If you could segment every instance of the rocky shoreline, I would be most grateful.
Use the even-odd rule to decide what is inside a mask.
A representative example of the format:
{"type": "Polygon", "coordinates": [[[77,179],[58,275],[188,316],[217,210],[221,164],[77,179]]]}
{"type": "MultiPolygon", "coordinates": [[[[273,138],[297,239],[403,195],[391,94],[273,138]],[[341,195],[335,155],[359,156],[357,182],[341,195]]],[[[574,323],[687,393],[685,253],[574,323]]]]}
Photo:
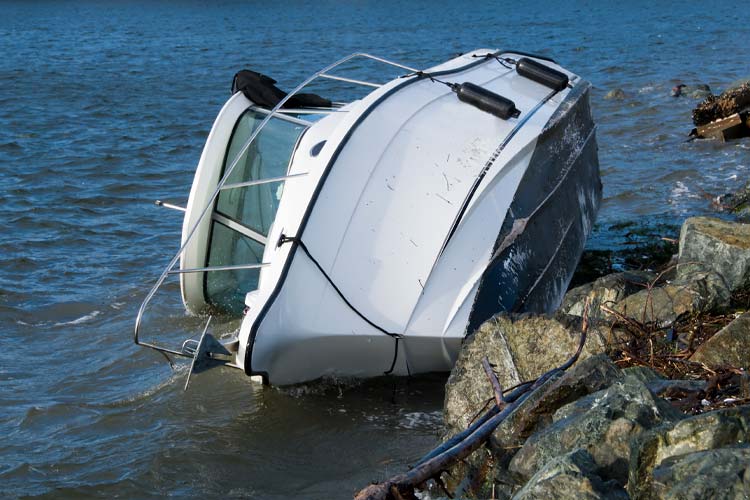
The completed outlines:
{"type": "MultiPolygon", "coordinates": [[[[676,238],[677,226],[622,224],[608,228],[623,233],[631,248],[623,252],[604,250],[585,252],[561,305],[553,315],[496,315],[467,337],[445,388],[443,443],[405,473],[363,489],[355,498],[490,498],[495,499],[594,498],[750,498],[750,224],[750,182],[739,190],[710,199],[713,206],[725,218],[691,217],[684,221],[676,238]],[[416,488],[427,488],[422,497],[416,488]]],[[[672,95],[704,99],[694,110],[694,124],[703,128],[716,125],[720,136],[691,133],[692,137],[732,138],[717,123],[735,116],[750,128],[750,81],[742,81],[715,97],[706,86],[677,85],[672,95]]],[[[604,98],[621,100],[626,94],[618,88],[604,98]]]]}
{"type": "Polygon", "coordinates": [[[629,271],[611,274],[569,290],[555,316],[496,316],[481,326],[465,344],[447,383],[444,411],[445,441],[463,430],[496,399],[481,364],[486,357],[503,388],[512,388],[563,363],[575,351],[581,335],[582,316],[587,309],[588,336],[578,362],[569,371],[556,374],[526,399],[496,428],[487,443],[442,476],[449,491],[461,498],[737,498],[750,496],[750,384],[746,370],[750,365],[750,234],[750,225],[707,217],[687,218],[681,229],[678,255],[658,271],[629,271]]]}

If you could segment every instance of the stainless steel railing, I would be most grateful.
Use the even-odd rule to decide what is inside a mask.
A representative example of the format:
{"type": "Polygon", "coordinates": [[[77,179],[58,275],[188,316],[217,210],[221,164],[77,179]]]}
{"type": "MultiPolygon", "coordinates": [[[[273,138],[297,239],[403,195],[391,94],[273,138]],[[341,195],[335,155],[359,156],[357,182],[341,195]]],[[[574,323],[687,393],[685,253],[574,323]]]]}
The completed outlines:
{"type": "MultiPolygon", "coordinates": [[[[365,53],[353,53],[316,72],[307,78],[276,104],[263,119],[243,145],[223,175],[205,206],[202,210],[194,225],[190,228],[179,249],[163,271],[142,302],[137,314],[134,330],[134,344],[154,349],[164,354],[170,354],[191,358],[195,354],[185,350],[178,351],[149,342],[140,341],[140,330],[146,308],[158,290],[169,275],[190,272],[207,272],[221,270],[225,270],[230,267],[235,269],[246,268],[257,268],[269,265],[268,263],[255,264],[246,266],[229,266],[198,268],[181,270],[173,270],[203,219],[211,210],[217,197],[222,190],[227,188],[225,184],[242,157],[246,154],[250,146],[272,117],[278,114],[287,101],[315,80],[319,78],[323,78],[372,87],[380,87],[380,85],[360,80],[331,75],[327,72],[355,58],[365,58],[403,69],[414,73],[418,70],[392,61],[365,53]]],[[[170,205],[162,202],[162,206],[170,205]]]]}

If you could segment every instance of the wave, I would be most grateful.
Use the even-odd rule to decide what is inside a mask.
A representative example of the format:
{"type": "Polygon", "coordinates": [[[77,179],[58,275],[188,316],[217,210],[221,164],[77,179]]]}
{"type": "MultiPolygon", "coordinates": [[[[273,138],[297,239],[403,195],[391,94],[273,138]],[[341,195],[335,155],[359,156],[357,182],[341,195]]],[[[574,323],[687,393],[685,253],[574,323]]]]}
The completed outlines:
{"type": "Polygon", "coordinates": [[[87,322],[95,318],[102,313],[96,309],[95,311],[70,321],[62,322],[55,323],[53,326],[75,325],[87,322]]]}

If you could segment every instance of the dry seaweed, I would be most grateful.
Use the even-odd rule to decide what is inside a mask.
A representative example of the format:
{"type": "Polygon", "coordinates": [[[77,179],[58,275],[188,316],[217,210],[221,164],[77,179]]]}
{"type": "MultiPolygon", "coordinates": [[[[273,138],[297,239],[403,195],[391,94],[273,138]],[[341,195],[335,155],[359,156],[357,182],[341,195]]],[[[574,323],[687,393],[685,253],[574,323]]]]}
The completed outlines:
{"type": "MultiPolygon", "coordinates": [[[[736,318],[735,314],[702,313],[683,317],[666,326],[656,322],[646,322],[624,316],[604,306],[602,308],[613,317],[610,327],[625,330],[628,340],[613,347],[611,354],[616,364],[621,368],[644,366],[652,369],[667,379],[678,380],[706,381],[705,388],[692,390],[676,386],[661,395],[686,414],[697,414],[716,409],[747,404],[749,396],[746,385],[747,373],[740,368],[732,366],[708,366],[689,359],[699,346],[736,318]]],[[[744,289],[732,297],[732,305],[746,304],[750,299],[750,293],[744,289]]]]}

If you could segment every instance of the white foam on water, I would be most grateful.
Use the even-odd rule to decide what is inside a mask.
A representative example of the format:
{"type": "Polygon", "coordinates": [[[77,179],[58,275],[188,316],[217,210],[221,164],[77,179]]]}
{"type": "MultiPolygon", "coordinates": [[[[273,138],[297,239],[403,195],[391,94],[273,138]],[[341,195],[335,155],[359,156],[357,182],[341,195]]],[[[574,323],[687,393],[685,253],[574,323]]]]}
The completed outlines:
{"type": "Polygon", "coordinates": [[[681,181],[677,181],[671,191],[670,197],[670,201],[675,201],[679,199],[684,198],[700,199],[701,195],[692,191],[685,183],[681,181]]]}
{"type": "Polygon", "coordinates": [[[85,315],[73,320],[65,322],[59,322],[52,325],[55,326],[76,325],[79,324],[84,323],[91,320],[95,318],[101,314],[101,312],[97,310],[85,315]]]}
{"type": "Polygon", "coordinates": [[[431,429],[440,426],[442,423],[442,411],[425,412],[412,412],[404,413],[399,423],[399,427],[406,429],[422,429],[427,428],[431,429]]]}

